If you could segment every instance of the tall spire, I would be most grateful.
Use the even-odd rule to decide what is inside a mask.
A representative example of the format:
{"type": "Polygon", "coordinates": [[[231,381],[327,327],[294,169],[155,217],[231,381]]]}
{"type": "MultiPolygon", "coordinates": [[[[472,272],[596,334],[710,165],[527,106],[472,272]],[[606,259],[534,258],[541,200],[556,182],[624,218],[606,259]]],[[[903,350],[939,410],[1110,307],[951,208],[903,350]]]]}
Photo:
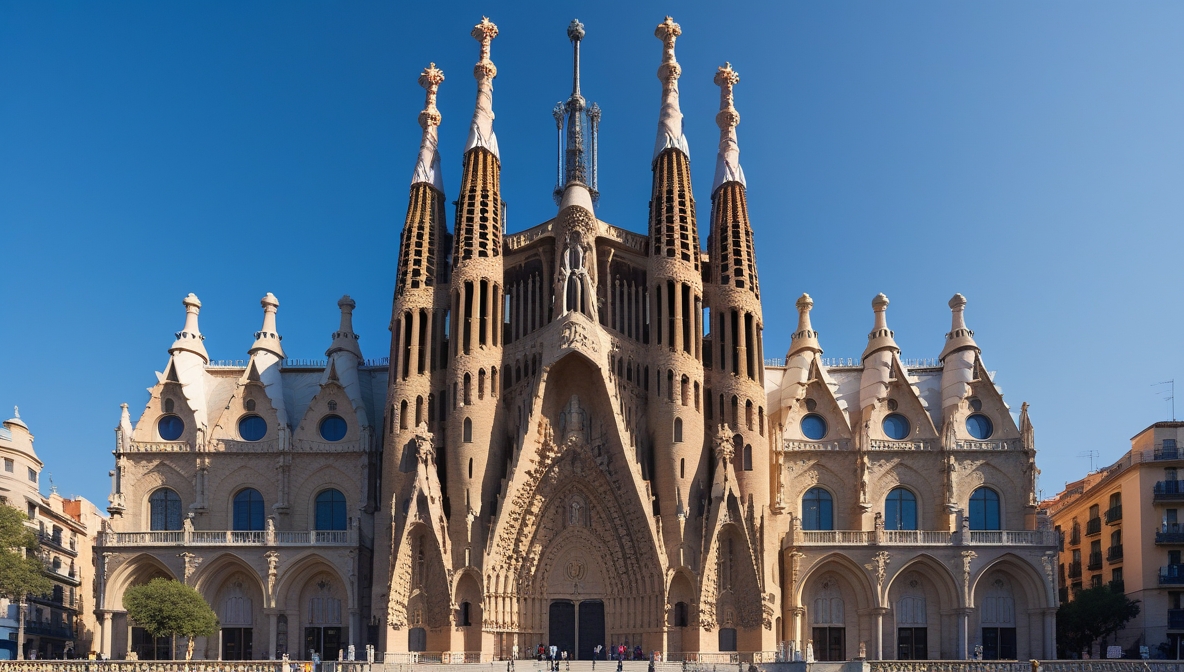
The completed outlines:
{"type": "Polygon", "coordinates": [[[194,293],[190,293],[182,300],[186,310],[186,318],[184,328],[175,334],[176,340],[169,350],[170,354],[175,354],[180,351],[188,351],[200,357],[208,364],[209,358],[203,342],[204,338],[198,326],[198,316],[200,311],[201,303],[194,293]]]}
{"type": "Polygon", "coordinates": [[[719,69],[713,81],[720,87],[720,111],[715,118],[721,133],[714,180],[712,188],[713,193],[725,183],[734,181],[746,186],[743,170],[739,161],[739,148],[736,129],[740,121],[740,115],[734,106],[733,87],[741,80],[738,74],[727,62],[719,69]]]}
{"type": "Polygon", "coordinates": [[[497,68],[490,59],[490,46],[492,39],[498,35],[498,27],[484,17],[473,29],[470,34],[481,43],[481,53],[480,58],[474,69],[474,76],[478,84],[478,91],[474,114],[465,148],[465,153],[477,147],[484,147],[500,160],[497,141],[493,128],[494,113],[492,107],[492,80],[496,77],[497,68]]]}
{"type": "Polygon", "coordinates": [[[586,34],[583,24],[574,18],[567,28],[567,34],[573,46],[573,77],[572,92],[568,100],[557,104],[553,112],[556,122],[560,145],[558,179],[555,191],[555,200],[559,203],[568,184],[575,183],[588,187],[594,202],[598,200],[596,172],[596,135],[601,114],[600,108],[593,102],[589,107],[580,90],[580,44],[586,34]],[[563,131],[566,120],[566,137],[563,131]]]}
{"type": "Polygon", "coordinates": [[[657,136],[653,158],[656,160],[659,154],[667,148],[676,148],[689,156],[689,146],[683,132],[683,117],[679,105],[678,80],[681,74],[681,68],[676,60],[674,50],[676,38],[681,35],[681,27],[668,16],[656,27],[655,36],[662,40],[664,47],[663,60],[658,70],[658,78],[663,82],[663,94],[657,136]]]}
{"type": "Polygon", "coordinates": [[[431,185],[438,191],[443,193],[443,189],[438,146],[438,127],[441,122],[441,115],[436,106],[436,101],[439,84],[444,81],[444,73],[435,67],[433,62],[419,75],[418,82],[426,91],[425,108],[419,113],[418,121],[423,130],[420,151],[411,184],[426,183],[431,185]]]}

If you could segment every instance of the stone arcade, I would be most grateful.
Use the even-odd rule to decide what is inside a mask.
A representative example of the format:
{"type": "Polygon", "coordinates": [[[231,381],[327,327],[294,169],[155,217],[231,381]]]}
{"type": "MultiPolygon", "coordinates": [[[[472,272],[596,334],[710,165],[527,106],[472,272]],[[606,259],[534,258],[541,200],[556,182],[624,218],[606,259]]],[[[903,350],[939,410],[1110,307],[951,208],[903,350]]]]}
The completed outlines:
{"type": "Polygon", "coordinates": [[[159,574],[190,582],[219,610],[223,634],[199,649],[207,657],[302,656],[371,643],[390,656],[417,651],[455,661],[530,656],[539,643],[555,644],[581,660],[622,642],[677,659],[739,652],[761,661],[797,648],[823,660],[967,658],[978,644],[989,658],[1053,658],[1056,597],[1052,572],[1055,537],[1035,510],[1035,444],[1026,406],[1015,423],[963,318],[964,298],[951,299],[953,325],[937,361],[904,361],[887,324],[887,297],[876,296],[867,348],[860,360],[826,360],[810,320],[810,296],[798,299],[799,325],[785,360],[765,359],[760,293],[733,94],[740,77],[728,64],[718,69],[720,142],[715,164],[706,249],[702,249],[679,99],[678,23],[659,23],[661,99],[647,235],[597,219],[596,140],[601,110],[581,95],[579,46],[586,33],[577,21],[567,29],[575,54],[572,95],[555,109],[559,161],[556,217],[519,233],[505,234],[498,141],[493,128],[494,24],[484,18],[471,32],[480,44],[476,102],[465,151],[452,233],[448,232],[438,141],[440,70],[430,65],[418,79],[428,93],[419,121],[423,131],[399,253],[389,368],[366,363],[352,331],[348,297],[326,361],[310,366],[285,360],[276,330],[276,298],[264,297],[265,320],[248,360],[232,367],[210,363],[197,327],[197,297],[186,298],[187,322],[137,424],[125,412],[118,433],[109,533],[103,534],[103,651],[155,650],[122,616],[124,589],[159,574]]]}

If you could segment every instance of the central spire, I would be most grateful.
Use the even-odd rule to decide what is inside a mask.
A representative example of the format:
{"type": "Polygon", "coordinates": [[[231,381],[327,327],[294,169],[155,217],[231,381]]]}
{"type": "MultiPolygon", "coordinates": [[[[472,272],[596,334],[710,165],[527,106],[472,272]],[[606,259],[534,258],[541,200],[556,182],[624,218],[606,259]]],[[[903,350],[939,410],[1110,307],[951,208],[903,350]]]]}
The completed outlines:
{"type": "Polygon", "coordinates": [[[554,195],[557,204],[561,202],[563,193],[569,184],[575,183],[588,187],[594,203],[598,200],[597,179],[597,132],[601,113],[599,107],[593,102],[589,108],[580,90],[580,43],[586,35],[583,24],[574,18],[567,28],[567,34],[573,46],[573,86],[571,95],[567,101],[558,103],[553,111],[558,133],[558,156],[557,183],[554,195]],[[566,138],[563,132],[566,120],[566,138]]]}

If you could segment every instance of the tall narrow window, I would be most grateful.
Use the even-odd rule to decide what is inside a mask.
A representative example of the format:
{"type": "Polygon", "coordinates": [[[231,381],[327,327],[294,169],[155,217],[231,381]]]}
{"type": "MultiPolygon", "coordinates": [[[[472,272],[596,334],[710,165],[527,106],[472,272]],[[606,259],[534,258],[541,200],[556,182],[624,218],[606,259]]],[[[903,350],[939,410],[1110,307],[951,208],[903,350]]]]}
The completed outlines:
{"type": "Polygon", "coordinates": [[[150,516],[150,529],[154,531],[171,531],[180,530],[182,526],[181,501],[176,492],[167,488],[162,488],[155,491],[149,498],[150,516]]]}
{"type": "Polygon", "coordinates": [[[821,488],[816,487],[809,489],[803,497],[802,506],[802,526],[804,530],[833,530],[833,503],[831,493],[821,488]]]}
{"type": "Polygon", "coordinates": [[[884,520],[885,528],[889,530],[917,530],[916,501],[915,495],[910,491],[904,488],[896,488],[891,491],[886,499],[885,506],[884,520]]]}
{"type": "Polygon", "coordinates": [[[970,499],[969,507],[970,525],[971,530],[1001,530],[1000,509],[1000,502],[998,493],[988,487],[981,487],[974,491],[970,499]]]}
{"type": "Polygon", "coordinates": [[[347,526],[347,506],[345,497],[341,492],[335,489],[328,489],[318,494],[315,501],[315,526],[317,530],[345,530],[347,526]]]}
{"type": "Polygon", "coordinates": [[[464,442],[468,443],[472,442],[472,433],[473,431],[471,418],[466,418],[463,420],[462,433],[464,442]]]}
{"type": "Polygon", "coordinates": [[[673,442],[678,443],[683,441],[683,422],[681,418],[675,418],[673,428],[673,433],[674,435],[673,442]]]}
{"type": "Polygon", "coordinates": [[[235,495],[233,505],[233,529],[237,531],[256,531],[264,529],[264,501],[262,496],[255,488],[246,488],[235,495]]]}

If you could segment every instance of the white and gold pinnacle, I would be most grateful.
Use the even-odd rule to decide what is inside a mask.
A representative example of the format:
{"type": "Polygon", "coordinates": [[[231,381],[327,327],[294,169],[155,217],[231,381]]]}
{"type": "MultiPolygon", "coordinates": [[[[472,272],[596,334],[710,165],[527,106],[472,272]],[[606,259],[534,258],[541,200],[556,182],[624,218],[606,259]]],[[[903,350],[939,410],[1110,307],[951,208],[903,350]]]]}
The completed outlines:
{"type": "Polygon", "coordinates": [[[481,43],[481,56],[474,68],[474,76],[478,84],[477,98],[473,118],[465,148],[465,153],[477,147],[483,147],[500,159],[497,141],[493,128],[494,115],[492,107],[492,81],[497,75],[496,67],[490,58],[490,47],[492,39],[498,35],[498,28],[486,16],[473,29],[470,34],[481,43]]]}
{"type": "Polygon", "coordinates": [[[740,121],[740,116],[734,105],[733,87],[740,81],[739,74],[726,62],[724,66],[719,67],[714,79],[715,84],[720,87],[720,110],[716,117],[716,121],[721,133],[712,193],[725,183],[736,182],[746,186],[743,170],[739,161],[739,148],[736,129],[740,121]]]}
{"type": "Polygon", "coordinates": [[[689,146],[683,131],[683,116],[680,109],[679,100],[678,80],[681,74],[681,68],[676,60],[674,50],[676,38],[681,35],[681,27],[669,15],[656,27],[655,34],[664,44],[663,59],[657,74],[663,85],[663,90],[658,129],[653,159],[657,159],[658,155],[668,148],[677,148],[689,157],[689,146]]]}
{"type": "Polygon", "coordinates": [[[438,191],[442,193],[443,189],[438,146],[438,130],[442,117],[436,105],[439,84],[444,81],[444,72],[435,67],[435,63],[431,63],[423,70],[418,79],[419,85],[426,90],[425,106],[418,118],[420,126],[423,130],[420,151],[411,184],[424,183],[430,184],[438,191]]]}

